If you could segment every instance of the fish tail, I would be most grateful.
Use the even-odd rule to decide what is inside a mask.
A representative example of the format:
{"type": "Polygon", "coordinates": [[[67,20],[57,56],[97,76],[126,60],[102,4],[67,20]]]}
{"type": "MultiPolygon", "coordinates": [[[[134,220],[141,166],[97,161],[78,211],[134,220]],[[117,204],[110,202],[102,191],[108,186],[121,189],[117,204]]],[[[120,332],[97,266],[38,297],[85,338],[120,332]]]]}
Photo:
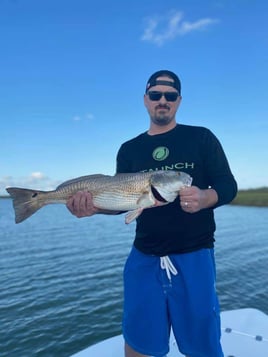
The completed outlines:
{"type": "Polygon", "coordinates": [[[15,223],[19,223],[25,220],[46,204],[46,202],[40,198],[45,191],[34,190],[14,187],[6,188],[6,190],[10,195],[13,200],[13,205],[15,213],[15,223]]]}

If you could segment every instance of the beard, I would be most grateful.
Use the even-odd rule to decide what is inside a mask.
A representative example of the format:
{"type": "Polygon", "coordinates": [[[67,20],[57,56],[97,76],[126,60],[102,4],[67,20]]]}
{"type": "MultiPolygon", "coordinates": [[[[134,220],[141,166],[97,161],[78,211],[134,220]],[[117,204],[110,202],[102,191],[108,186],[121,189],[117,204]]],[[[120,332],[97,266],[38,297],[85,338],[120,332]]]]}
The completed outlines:
{"type": "Polygon", "coordinates": [[[154,113],[150,115],[151,121],[155,124],[159,126],[164,126],[169,124],[173,119],[173,117],[169,115],[168,110],[169,112],[169,108],[165,107],[161,110],[161,107],[157,107],[154,113]]]}

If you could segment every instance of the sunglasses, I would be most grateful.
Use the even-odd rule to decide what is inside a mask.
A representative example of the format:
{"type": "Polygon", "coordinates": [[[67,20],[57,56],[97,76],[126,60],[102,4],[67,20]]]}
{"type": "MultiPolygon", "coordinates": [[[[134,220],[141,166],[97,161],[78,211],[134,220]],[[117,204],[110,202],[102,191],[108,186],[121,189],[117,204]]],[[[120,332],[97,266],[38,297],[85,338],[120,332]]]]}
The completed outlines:
{"type": "Polygon", "coordinates": [[[166,101],[173,102],[175,102],[179,96],[179,93],[175,92],[168,92],[152,91],[148,91],[148,95],[150,100],[153,101],[159,101],[162,97],[163,96],[165,97],[166,101]]]}

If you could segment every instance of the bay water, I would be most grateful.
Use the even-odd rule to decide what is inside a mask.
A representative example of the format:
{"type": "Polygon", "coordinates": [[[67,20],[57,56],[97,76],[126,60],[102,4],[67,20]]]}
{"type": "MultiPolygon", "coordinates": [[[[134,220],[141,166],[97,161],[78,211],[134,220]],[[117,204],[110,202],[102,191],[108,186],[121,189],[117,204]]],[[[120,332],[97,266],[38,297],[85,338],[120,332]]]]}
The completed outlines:
{"type": "MultiPolygon", "coordinates": [[[[125,225],[123,215],[115,216],[98,215],[88,218],[78,219],[70,215],[64,205],[53,205],[45,207],[23,223],[16,225],[14,221],[14,215],[11,199],[0,199],[0,356],[5,357],[67,357],[101,340],[121,333],[121,324],[123,293],[122,278],[123,266],[133,242],[135,223],[125,225]]],[[[215,213],[217,225],[215,252],[217,267],[217,286],[222,310],[226,310],[249,307],[257,308],[268,314],[268,208],[244,207],[228,205],[217,209],[215,213]]]]}

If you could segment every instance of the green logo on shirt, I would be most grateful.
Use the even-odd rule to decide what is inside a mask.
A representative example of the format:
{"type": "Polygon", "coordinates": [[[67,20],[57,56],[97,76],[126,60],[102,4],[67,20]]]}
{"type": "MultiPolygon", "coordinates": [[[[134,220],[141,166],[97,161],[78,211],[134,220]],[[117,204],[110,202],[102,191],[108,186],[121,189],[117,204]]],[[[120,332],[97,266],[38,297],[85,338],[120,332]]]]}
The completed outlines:
{"type": "Polygon", "coordinates": [[[162,161],[164,160],[168,157],[169,153],[169,151],[167,147],[165,147],[161,146],[163,147],[158,147],[153,151],[152,155],[154,159],[154,160],[158,161],[162,161]]]}

